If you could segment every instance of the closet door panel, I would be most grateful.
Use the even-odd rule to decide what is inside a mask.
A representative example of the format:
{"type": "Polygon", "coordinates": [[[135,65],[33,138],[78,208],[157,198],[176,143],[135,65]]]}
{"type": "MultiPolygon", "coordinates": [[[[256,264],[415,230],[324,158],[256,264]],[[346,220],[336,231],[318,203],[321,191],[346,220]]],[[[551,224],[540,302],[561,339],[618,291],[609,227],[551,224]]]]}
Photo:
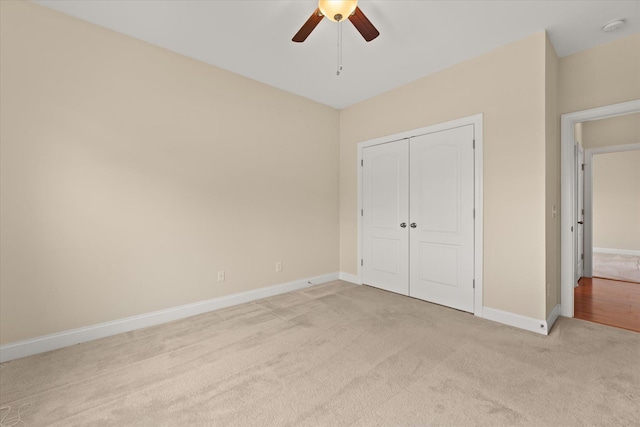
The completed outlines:
{"type": "Polygon", "coordinates": [[[408,161],[409,150],[408,139],[369,147],[363,150],[362,192],[363,220],[363,258],[362,279],[365,284],[401,294],[408,295],[408,253],[409,247],[408,236],[408,202],[409,184],[408,161]]]}
{"type": "Polygon", "coordinates": [[[462,310],[472,312],[474,307],[473,272],[474,246],[474,220],[473,216],[474,198],[473,125],[462,127],[411,138],[410,143],[410,295],[414,297],[462,310]]]}

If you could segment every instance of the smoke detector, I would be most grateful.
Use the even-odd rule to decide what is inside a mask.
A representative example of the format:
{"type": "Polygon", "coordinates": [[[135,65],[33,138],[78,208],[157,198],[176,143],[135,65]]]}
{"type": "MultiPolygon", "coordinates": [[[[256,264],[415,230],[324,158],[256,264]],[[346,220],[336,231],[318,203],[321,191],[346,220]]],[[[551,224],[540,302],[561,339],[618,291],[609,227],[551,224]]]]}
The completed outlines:
{"type": "Polygon", "coordinates": [[[617,19],[611,21],[607,23],[602,27],[602,31],[605,32],[612,32],[618,30],[624,26],[625,24],[625,20],[623,19],[617,19]]]}

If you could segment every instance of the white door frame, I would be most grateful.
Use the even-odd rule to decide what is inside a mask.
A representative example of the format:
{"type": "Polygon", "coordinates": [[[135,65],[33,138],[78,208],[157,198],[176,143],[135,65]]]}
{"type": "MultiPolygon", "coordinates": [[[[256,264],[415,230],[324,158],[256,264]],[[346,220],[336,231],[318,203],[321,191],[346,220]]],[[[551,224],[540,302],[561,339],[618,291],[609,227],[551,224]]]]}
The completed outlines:
{"type": "Polygon", "coordinates": [[[358,143],[357,163],[358,167],[357,182],[357,221],[358,283],[362,283],[362,240],[363,236],[362,229],[362,169],[363,149],[370,146],[396,141],[417,136],[469,125],[474,125],[475,148],[474,153],[474,188],[475,198],[474,203],[475,215],[474,238],[474,278],[475,282],[474,305],[474,315],[482,317],[483,313],[483,195],[483,113],[470,116],[429,126],[369,140],[358,143]]]}
{"type": "Polygon", "coordinates": [[[561,115],[561,302],[560,315],[567,317],[574,317],[574,281],[576,264],[575,255],[575,241],[577,234],[573,232],[575,217],[576,189],[575,152],[574,146],[575,142],[575,124],[582,122],[608,118],[623,115],[640,112],[640,99],[561,115]]]}
{"type": "MultiPolygon", "coordinates": [[[[580,252],[579,243],[580,243],[579,234],[579,228],[576,223],[576,230],[577,232],[575,241],[576,243],[575,250],[576,257],[578,254],[582,255],[582,274],[579,274],[578,268],[574,269],[575,276],[574,283],[574,287],[576,287],[578,281],[581,277],[581,275],[585,275],[585,266],[584,259],[586,256],[585,249],[585,221],[584,223],[585,214],[583,213],[582,216],[582,252],[580,252]]],[[[586,191],[585,187],[586,171],[582,171],[582,176],[580,177],[580,168],[579,170],[578,168],[576,176],[576,185],[578,190],[580,187],[580,179],[582,177],[582,188],[583,192],[582,197],[582,206],[580,206],[580,201],[579,194],[577,194],[576,201],[577,210],[581,208],[584,211],[586,207],[586,202],[584,197],[586,191]]],[[[584,148],[579,144],[575,144],[577,157],[576,161],[576,165],[580,165],[580,153],[582,156],[582,162],[585,162],[585,156],[586,154],[584,148]]],[[[576,217],[574,222],[578,222],[580,219],[580,215],[576,209],[576,217]]],[[[580,260],[576,260],[578,265],[580,264],[580,260]]]]}
{"type": "Polygon", "coordinates": [[[584,252],[585,256],[584,273],[586,277],[593,277],[593,155],[600,154],[640,150],[640,143],[616,146],[607,146],[590,148],[585,150],[585,197],[584,201],[585,207],[584,228],[585,234],[584,243],[585,247],[584,252]]]}

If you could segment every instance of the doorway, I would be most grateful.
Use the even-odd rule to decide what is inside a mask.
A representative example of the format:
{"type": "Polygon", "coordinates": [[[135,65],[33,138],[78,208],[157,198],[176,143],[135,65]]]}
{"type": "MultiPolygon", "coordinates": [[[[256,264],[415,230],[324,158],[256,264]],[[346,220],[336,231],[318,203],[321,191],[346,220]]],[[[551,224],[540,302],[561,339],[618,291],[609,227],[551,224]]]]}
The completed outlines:
{"type": "MultiPolygon", "coordinates": [[[[585,159],[586,164],[585,189],[589,218],[585,225],[589,237],[587,251],[589,263],[586,276],[640,283],[640,143],[625,145],[587,148],[585,159]]],[[[640,119],[640,112],[626,117],[634,121],[640,119]]]]}
{"type": "MultiPolygon", "coordinates": [[[[585,247],[585,272],[574,292],[574,314],[576,318],[640,332],[640,319],[637,315],[640,310],[640,144],[608,146],[587,139],[585,134],[585,146],[590,147],[585,150],[585,236],[588,243],[585,247]]],[[[640,113],[590,123],[606,130],[599,133],[606,137],[609,133],[607,128],[616,128],[618,136],[627,134],[631,139],[617,138],[612,134],[608,142],[621,143],[639,139],[640,133],[637,129],[626,133],[622,131],[625,127],[624,121],[639,123],[640,113]]],[[[589,133],[589,127],[584,127],[584,134],[589,133]]]]}
{"type": "MultiPolygon", "coordinates": [[[[578,170],[575,124],[632,114],[640,112],[640,99],[627,102],[578,112],[561,115],[561,192],[562,196],[561,229],[561,315],[568,317],[574,317],[574,288],[576,284],[578,265],[578,207],[578,170]]],[[[592,243],[589,231],[584,235],[584,254],[585,258],[584,269],[584,275],[591,275],[591,269],[592,243]]],[[[584,226],[588,230],[592,223],[591,213],[589,209],[585,209],[584,226]]]]}

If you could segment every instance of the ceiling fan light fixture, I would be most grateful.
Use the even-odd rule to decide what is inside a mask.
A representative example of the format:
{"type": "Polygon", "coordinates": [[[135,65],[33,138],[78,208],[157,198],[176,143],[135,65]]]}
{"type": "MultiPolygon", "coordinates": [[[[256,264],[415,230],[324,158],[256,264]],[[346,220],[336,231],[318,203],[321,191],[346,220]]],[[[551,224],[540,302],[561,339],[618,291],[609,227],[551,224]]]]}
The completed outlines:
{"type": "Polygon", "coordinates": [[[332,21],[336,22],[348,19],[354,12],[357,6],[358,0],[319,0],[318,6],[322,14],[332,21]]]}

